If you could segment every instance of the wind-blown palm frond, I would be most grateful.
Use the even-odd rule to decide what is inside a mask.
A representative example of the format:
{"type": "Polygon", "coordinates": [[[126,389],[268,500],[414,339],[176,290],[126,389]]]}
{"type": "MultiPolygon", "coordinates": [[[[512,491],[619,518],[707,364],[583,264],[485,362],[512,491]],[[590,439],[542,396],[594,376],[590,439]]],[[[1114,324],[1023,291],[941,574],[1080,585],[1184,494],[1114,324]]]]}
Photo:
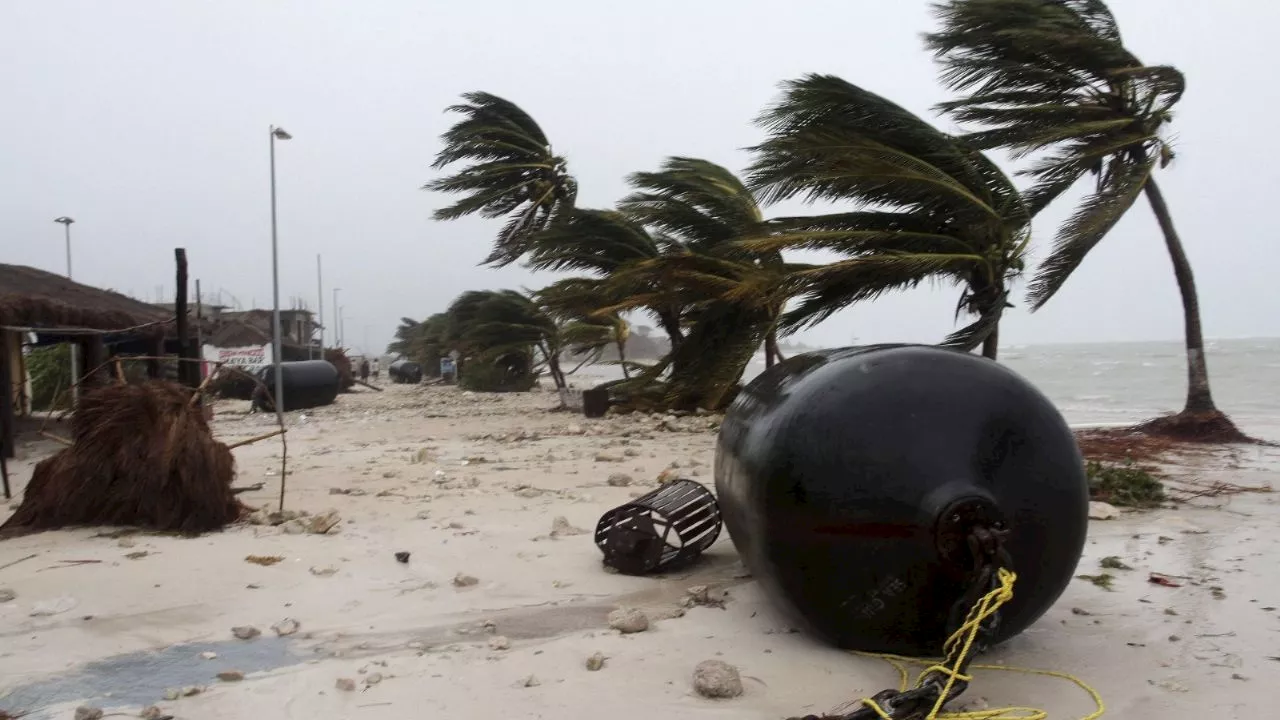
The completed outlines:
{"type": "MultiPolygon", "coordinates": [[[[784,84],[783,98],[759,118],[769,137],[754,149],[756,157],[749,171],[752,186],[770,200],[802,199],[847,202],[855,211],[804,218],[785,218],[767,223],[758,234],[740,243],[748,250],[818,249],[838,251],[848,259],[797,273],[800,302],[782,318],[782,326],[791,330],[820,322],[850,304],[914,286],[931,277],[963,283],[962,307],[987,321],[973,324],[946,341],[970,347],[992,336],[1004,307],[1005,287],[1021,272],[1030,230],[1030,214],[1021,194],[1005,174],[982,153],[948,135],[894,103],[834,76],[811,75],[784,84]]],[[[995,353],[994,341],[985,351],[995,353]]]]}
{"type": "Polygon", "coordinates": [[[620,210],[639,223],[675,239],[694,252],[709,252],[753,232],[764,219],[757,200],[740,179],[724,167],[702,159],[683,157],[672,157],[667,160],[658,171],[633,173],[627,180],[637,190],[620,202],[620,210]]]}
{"type": "Polygon", "coordinates": [[[1135,162],[1109,162],[1097,191],[1084,199],[1071,217],[1060,229],[1052,250],[1029,287],[1028,297],[1033,307],[1040,307],[1058,291],[1087,255],[1110,231],[1128,211],[1143,191],[1154,169],[1154,162],[1151,158],[1135,162]]]}
{"type": "Polygon", "coordinates": [[[605,276],[634,261],[658,257],[663,251],[664,243],[654,239],[643,226],[621,212],[604,210],[576,209],[562,221],[532,236],[528,265],[531,269],[554,271],[579,271],[605,276]]]}
{"type": "Polygon", "coordinates": [[[1051,254],[1038,271],[1029,293],[1033,310],[1047,302],[1143,190],[1156,163],[1167,164],[1174,154],[1160,134],[1186,87],[1182,74],[1173,67],[1144,65],[1124,46],[1115,20],[1105,4],[1097,0],[950,0],[934,5],[941,29],[926,36],[926,43],[941,63],[943,83],[964,96],[938,106],[961,124],[976,128],[963,139],[979,148],[1005,148],[1018,157],[1044,152],[1049,153],[1023,171],[1036,182],[1026,194],[1028,210],[1036,214],[1089,174],[1097,179],[1097,187],[1059,232],[1051,254]]]}
{"type": "Polygon", "coordinates": [[[488,93],[472,92],[462,96],[466,102],[447,109],[465,116],[442,136],[444,147],[437,155],[432,167],[439,170],[458,162],[470,162],[468,166],[454,174],[428,182],[424,189],[463,195],[460,200],[433,213],[436,220],[450,220],[473,214],[488,218],[508,218],[485,262],[501,266],[516,262],[528,249],[529,237],[572,209],[577,193],[576,180],[568,173],[565,158],[554,154],[550,142],[533,118],[512,102],[488,93]]]}

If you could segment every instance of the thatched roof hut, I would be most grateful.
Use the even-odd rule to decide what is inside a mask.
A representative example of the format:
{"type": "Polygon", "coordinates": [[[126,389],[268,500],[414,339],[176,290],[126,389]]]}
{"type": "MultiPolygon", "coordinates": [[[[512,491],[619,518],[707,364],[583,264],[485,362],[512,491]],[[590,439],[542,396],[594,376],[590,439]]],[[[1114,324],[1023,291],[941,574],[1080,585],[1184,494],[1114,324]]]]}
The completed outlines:
{"type": "Polygon", "coordinates": [[[163,325],[173,320],[173,314],[149,304],[109,290],[105,290],[75,282],[61,275],[25,266],[0,264],[0,326],[10,327],[57,330],[62,329],[116,330],[146,326],[154,328],[149,334],[163,333],[163,325]]]}

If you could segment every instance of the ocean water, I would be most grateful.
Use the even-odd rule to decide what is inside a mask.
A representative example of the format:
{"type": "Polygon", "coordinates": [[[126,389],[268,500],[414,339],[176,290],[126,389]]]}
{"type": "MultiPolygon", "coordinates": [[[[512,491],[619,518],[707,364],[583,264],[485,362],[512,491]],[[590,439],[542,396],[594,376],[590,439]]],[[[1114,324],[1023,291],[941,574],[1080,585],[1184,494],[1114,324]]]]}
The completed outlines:
{"type": "MultiPolygon", "coordinates": [[[[1185,353],[1181,342],[1136,342],[1130,343],[1015,345],[1000,348],[1000,362],[1022,375],[1050,397],[1070,424],[1126,424],[1182,409],[1186,388],[1185,353]]],[[[1280,416],[1280,338],[1209,340],[1206,352],[1212,390],[1218,407],[1233,417],[1246,431],[1249,424],[1274,424],[1280,416]]],[[[606,380],[621,377],[617,366],[602,365],[582,369],[574,383],[580,387],[589,384],[583,375],[606,380]]],[[[747,369],[746,380],[752,378],[764,370],[763,357],[757,357],[747,369]]]]}

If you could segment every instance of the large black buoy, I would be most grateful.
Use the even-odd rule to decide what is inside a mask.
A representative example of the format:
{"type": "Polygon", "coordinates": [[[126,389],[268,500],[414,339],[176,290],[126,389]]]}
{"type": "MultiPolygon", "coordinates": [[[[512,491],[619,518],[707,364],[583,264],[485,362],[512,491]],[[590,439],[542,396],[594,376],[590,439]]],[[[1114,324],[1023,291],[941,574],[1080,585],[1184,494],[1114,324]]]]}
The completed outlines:
{"type": "Polygon", "coordinates": [[[974,563],[963,540],[970,524],[1002,524],[1008,533],[1003,544],[1018,578],[1013,599],[1002,608],[994,642],[1009,638],[1029,626],[1056,601],[1073,576],[1086,536],[1088,495],[1082,460],[1071,430],[1049,400],[1013,371],[982,357],[929,346],[885,345],[822,351],[792,358],[761,374],[742,391],[727,412],[719,437],[714,475],[726,528],[748,567],[775,600],[815,632],[844,648],[918,656],[939,655],[974,563]]]}
{"type": "MultiPolygon", "coordinates": [[[[281,362],[281,376],[284,389],[283,410],[288,411],[329,405],[335,401],[340,388],[340,375],[335,366],[324,360],[281,362]]],[[[273,365],[266,365],[257,372],[262,385],[256,388],[252,400],[255,408],[262,411],[273,411],[274,407],[268,393],[274,396],[275,378],[273,365]]]]}

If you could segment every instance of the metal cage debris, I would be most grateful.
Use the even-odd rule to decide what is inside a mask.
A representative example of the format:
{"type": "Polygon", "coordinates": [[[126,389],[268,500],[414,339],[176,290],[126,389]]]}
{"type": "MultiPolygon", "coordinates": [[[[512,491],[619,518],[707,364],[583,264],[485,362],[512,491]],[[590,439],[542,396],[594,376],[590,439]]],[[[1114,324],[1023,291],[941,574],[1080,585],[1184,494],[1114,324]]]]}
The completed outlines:
{"type": "Polygon", "coordinates": [[[641,575],[680,566],[694,560],[718,538],[722,524],[720,509],[717,500],[707,488],[691,479],[677,479],[637,499],[606,512],[598,522],[595,532],[595,542],[604,555],[604,563],[624,574],[641,575]]]}

